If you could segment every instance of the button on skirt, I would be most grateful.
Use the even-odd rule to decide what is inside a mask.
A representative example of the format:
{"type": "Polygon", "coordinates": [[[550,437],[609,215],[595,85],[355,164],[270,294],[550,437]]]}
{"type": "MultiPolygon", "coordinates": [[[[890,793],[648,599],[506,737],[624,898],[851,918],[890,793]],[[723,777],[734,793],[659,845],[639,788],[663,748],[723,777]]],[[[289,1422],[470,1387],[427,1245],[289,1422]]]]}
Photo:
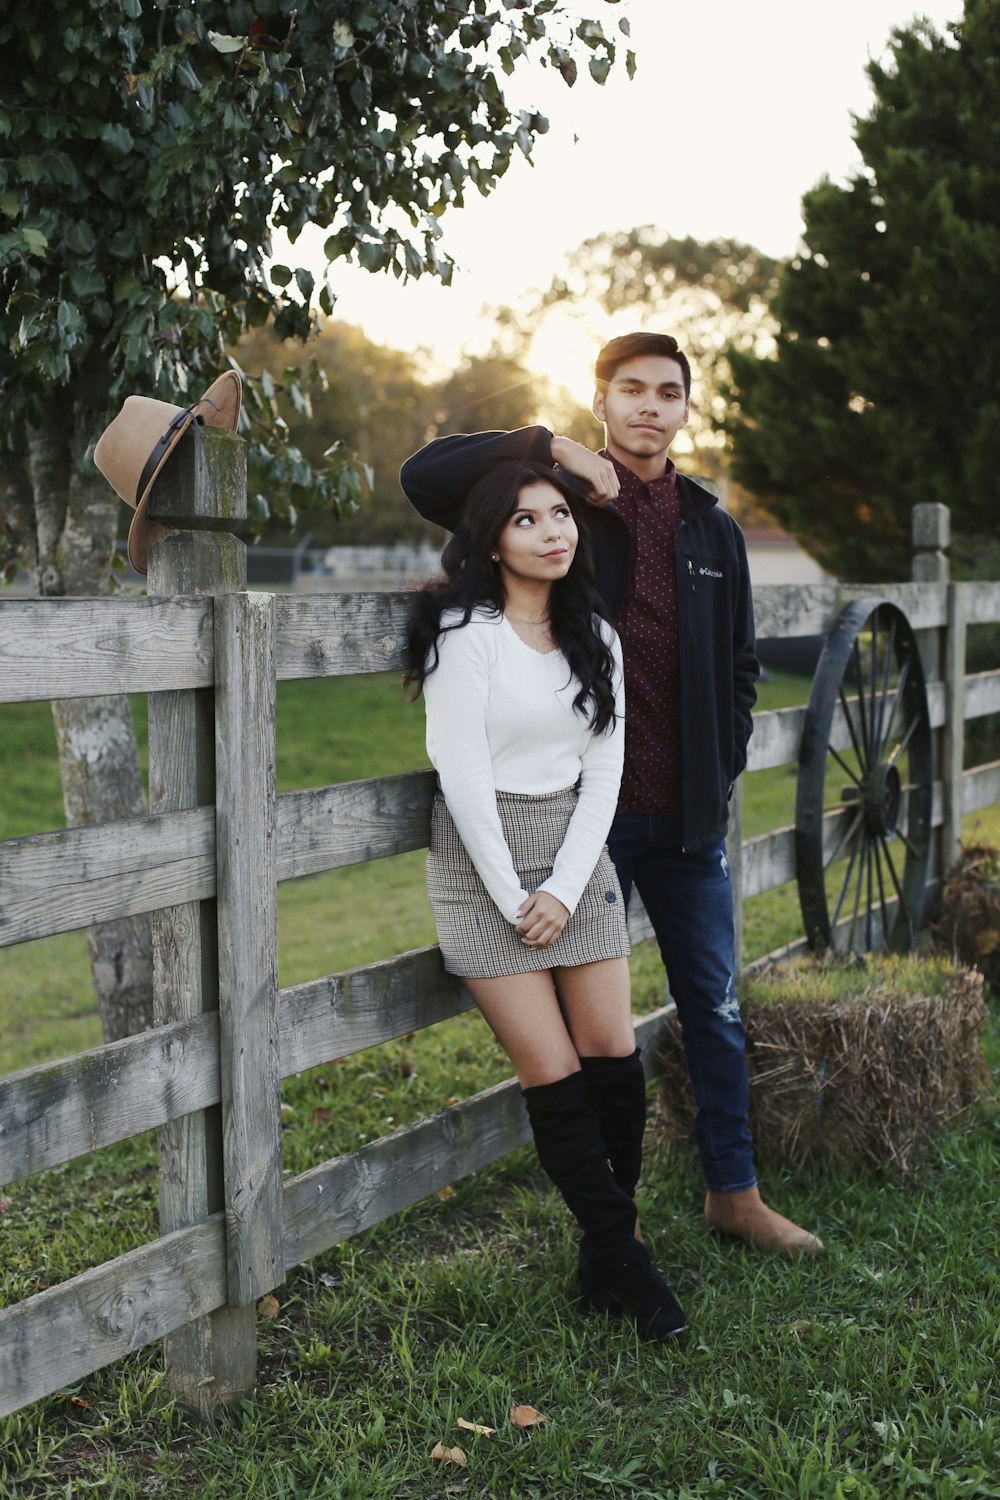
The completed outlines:
{"type": "MultiPolygon", "coordinates": [[[[492,978],[534,970],[584,964],[630,954],[623,898],[615,870],[605,847],[575,910],[555,943],[543,949],[527,947],[493,902],[461,841],[441,793],[436,794],[432,812],[430,847],[426,864],[427,885],[446,971],[460,977],[492,978]]],[[[532,893],[550,875],[577,801],[575,788],[537,795],[496,792],[497,805],[503,831],[523,888],[532,893]]]]}

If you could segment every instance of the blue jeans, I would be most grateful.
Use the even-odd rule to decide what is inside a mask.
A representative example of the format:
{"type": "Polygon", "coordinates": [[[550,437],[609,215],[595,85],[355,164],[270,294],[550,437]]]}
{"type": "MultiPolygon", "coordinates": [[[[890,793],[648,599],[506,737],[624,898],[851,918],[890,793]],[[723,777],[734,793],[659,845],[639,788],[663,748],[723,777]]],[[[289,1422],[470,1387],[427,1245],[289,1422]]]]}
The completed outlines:
{"type": "Polygon", "coordinates": [[[682,853],[678,815],[617,814],[607,843],[627,906],[633,885],[639,892],[657,939],[680,1024],[687,1067],[696,1104],[695,1132],[708,1190],[734,1193],[754,1186],[756,1181],[748,1116],[749,1093],[744,1030],[734,983],[734,941],[732,891],[724,841],[695,853],[682,853]]]}

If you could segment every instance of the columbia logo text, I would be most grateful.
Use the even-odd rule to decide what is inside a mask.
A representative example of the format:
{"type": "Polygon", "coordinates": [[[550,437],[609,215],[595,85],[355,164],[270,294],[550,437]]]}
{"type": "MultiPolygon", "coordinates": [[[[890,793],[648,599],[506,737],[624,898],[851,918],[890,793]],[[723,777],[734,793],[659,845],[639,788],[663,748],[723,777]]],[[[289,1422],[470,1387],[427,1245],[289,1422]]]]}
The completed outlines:
{"type": "Polygon", "coordinates": [[[698,569],[699,575],[720,579],[723,577],[722,571],[710,568],[701,565],[698,569]]]}

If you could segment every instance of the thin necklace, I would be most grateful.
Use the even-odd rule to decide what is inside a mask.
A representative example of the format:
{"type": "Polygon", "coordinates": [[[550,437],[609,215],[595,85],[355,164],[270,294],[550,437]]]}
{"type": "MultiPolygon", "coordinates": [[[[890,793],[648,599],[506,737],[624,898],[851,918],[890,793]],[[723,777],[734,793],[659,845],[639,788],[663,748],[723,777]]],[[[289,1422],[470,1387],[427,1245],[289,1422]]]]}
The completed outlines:
{"type": "Polygon", "coordinates": [[[550,616],[545,616],[538,620],[525,617],[517,617],[505,612],[505,616],[507,619],[517,623],[525,623],[531,625],[546,625],[550,623],[550,616]]]}

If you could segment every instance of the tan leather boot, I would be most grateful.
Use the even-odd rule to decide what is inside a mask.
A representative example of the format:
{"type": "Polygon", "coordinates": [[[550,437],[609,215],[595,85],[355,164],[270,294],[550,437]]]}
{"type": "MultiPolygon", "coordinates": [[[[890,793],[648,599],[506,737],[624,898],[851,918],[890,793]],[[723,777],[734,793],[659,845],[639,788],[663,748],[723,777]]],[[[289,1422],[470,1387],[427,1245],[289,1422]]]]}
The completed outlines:
{"type": "Polygon", "coordinates": [[[788,1260],[804,1257],[816,1257],[824,1254],[824,1245],[820,1239],[771,1209],[762,1200],[757,1186],[747,1190],[730,1193],[706,1193],[704,1213],[709,1226],[719,1233],[746,1240],[757,1248],[773,1251],[788,1260]]]}

